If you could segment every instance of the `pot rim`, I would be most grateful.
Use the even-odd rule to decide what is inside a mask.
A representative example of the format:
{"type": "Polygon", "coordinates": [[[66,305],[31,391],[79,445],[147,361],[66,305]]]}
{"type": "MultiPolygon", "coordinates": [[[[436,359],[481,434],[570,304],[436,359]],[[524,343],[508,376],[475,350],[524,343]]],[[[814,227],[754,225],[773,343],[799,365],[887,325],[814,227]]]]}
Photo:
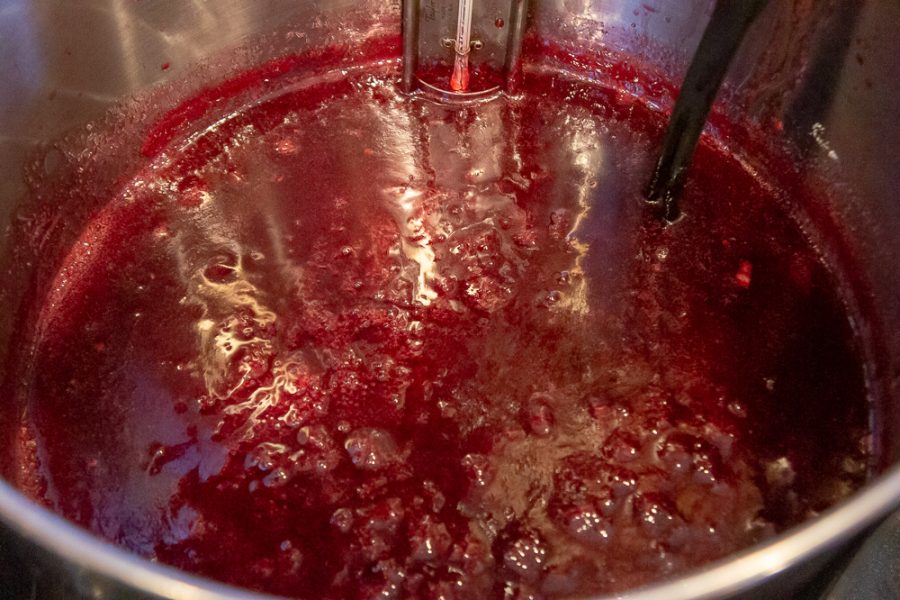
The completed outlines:
{"type": "MultiPolygon", "coordinates": [[[[900,505],[900,462],[850,497],[822,514],[769,540],[727,557],[708,566],[674,579],[653,584],[613,597],[633,600],[696,600],[718,598],[749,589],[770,579],[817,553],[825,551],[852,537],[900,505]]],[[[64,560],[83,573],[93,573],[141,592],[172,600],[260,600],[275,597],[226,585],[143,558],[100,538],[32,500],[5,481],[0,480],[0,519],[17,534],[64,560]]]]}

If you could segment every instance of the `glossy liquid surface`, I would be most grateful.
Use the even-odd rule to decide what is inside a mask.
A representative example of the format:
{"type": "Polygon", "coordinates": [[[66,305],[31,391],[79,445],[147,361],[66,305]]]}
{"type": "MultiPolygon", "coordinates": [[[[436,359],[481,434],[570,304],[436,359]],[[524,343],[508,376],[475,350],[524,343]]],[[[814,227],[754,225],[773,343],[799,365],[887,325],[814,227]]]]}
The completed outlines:
{"type": "Polygon", "coordinates": [[[21,483],[63,515],[140,554],[227,582],[294,597],[538,598],[618,591],[677,574],[733,552],[813,515],[859,486],[865,477],[867,409],[860,357],[832,278],[773,190],[753,177],[731,156],[704,139],[684,195],[685,220],[664,228],[640,202],[664,121],[638,102],[555,69],[529,70],[522,95],[459,108],[401,96],[392,62],[359,69],[309,77],[287,71],[265,96],[248,93],[243,108],[201,124],[184,105],[153,131],[144,146],[147,162],[91,220],[59,270],[34,326],[28,372],[26,435],[34,459],[21,483]]]}

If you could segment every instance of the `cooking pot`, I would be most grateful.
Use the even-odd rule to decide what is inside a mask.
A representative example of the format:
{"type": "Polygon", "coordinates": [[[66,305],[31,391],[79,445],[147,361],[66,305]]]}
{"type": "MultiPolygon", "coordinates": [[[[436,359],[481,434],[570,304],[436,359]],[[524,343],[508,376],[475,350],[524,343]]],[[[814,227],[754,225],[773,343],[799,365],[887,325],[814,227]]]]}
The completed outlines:
{"type": "MultiPolygon", "coordinates": [[[[835,181],[835,193],[816,211],[840,226],[846,252],[834,258],[852,263],[856,292],[848,300],[859,316],[854,324],[864,346],[875,415],[874,438],[877,458],[871,483],[833,509],[765,543],[680,578],[635,591],[629,597],[640,600],[736,597],[784,597],[818,576],[833,557],[900,504],[900,234],[900,118],[900,5],[894,0],[782,0],[771,3],[750,31],[727,77],[720,112],[764,130],[774,141],[790,147],[805,177],[835,181]]],[[[0,240],[0,259],[10,256],[10,229],[25,191],[24,169],[35,162],[52,171],[54,158],[48,144],[74,128],[102,116],[113,105],[168,82],[186,97],[229,70],[237,70],[279,55],[330,45],[353,45],[368,36],[400,35],[401,6],[398,0],[143,0],[3,0],[0,5],[0,223],[7,233],[0,240]]],[[[15,590],[11,594],[52,599],[94,598],[249,599],[262,597],[194,576],[130,555],[60,518],[0,480],[0,558],[36,571],[35,589],[15,590]]],[[[715,0],[531,0],[528,15],[528,36],[586,53],[620,52],[676,82],[681,78],[711,12],[715,0]]],[[[5,364],[25,282],[9,276],[0,285],[0,364],[5,364]]],[[[18,406],[0,396],[0,456],[9,462],[18,406]]],[[[2,372],[5,386],[16,380],[15,372],[2,372]]]]}

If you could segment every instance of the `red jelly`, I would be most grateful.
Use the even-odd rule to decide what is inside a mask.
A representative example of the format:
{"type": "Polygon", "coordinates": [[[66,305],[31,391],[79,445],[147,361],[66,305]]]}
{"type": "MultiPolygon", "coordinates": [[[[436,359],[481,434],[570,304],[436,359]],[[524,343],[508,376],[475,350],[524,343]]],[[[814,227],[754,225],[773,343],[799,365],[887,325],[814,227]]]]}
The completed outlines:
{"type": "Polygon", "coordinates": [[[527,69],[521,96],[450,108],[398,93],[394,61],[306,76],[299,61],[258,81],[248,74],[175,109],[148,135],[145,163],[94,214],[54,271],[49,293],[35,304],[19,394],[27,405],[22,438],[32,460],[9,476],[62,515],[141,555],[228,582],[295,598],[537,598],[619,591],[701,566],[812,516],[863,483],[868,411],[860,354],[833,276],[790,215],[790,202],[710,139],[703,138],[685,190],[683,221],[664,227],[640,200],[665,118],[631,97],[555,68],[527,69]]]}

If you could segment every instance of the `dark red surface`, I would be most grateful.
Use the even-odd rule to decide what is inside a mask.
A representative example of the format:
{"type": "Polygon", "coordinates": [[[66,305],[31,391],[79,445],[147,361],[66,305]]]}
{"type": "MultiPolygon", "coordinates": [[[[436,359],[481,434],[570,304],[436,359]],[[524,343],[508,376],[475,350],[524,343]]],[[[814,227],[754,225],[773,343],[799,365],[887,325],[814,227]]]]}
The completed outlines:
{"type": "MultiPolygon", "coordinates": [[[[640,194],[664,120],[625,91],[584,82],[557,68],[527,69],[521,96],[476,106],[447,108],[401,96],[394,90],[395,63],[382,61],[344,75],[291,58],[260,67],[181,104],[150,128],[141,151],[149,161],[89,222],[59,267],[30,331],[33,353],[17,360],[28,365],[22,443],[33,462],[18,472],[19,484],[67,517],[138,553],[231,583],[296,597],[551,597],[621,590],[703,565],[809,517],[860,486],[865,476],[868,409],[858,349],[833,279],[788,212],[791,201],[707,138],[702,142],[684,195],[685,220],[665,228],[642,205],[640,194]]],[[[612,69],[634,79],[624,62],[612,69]]]]}

